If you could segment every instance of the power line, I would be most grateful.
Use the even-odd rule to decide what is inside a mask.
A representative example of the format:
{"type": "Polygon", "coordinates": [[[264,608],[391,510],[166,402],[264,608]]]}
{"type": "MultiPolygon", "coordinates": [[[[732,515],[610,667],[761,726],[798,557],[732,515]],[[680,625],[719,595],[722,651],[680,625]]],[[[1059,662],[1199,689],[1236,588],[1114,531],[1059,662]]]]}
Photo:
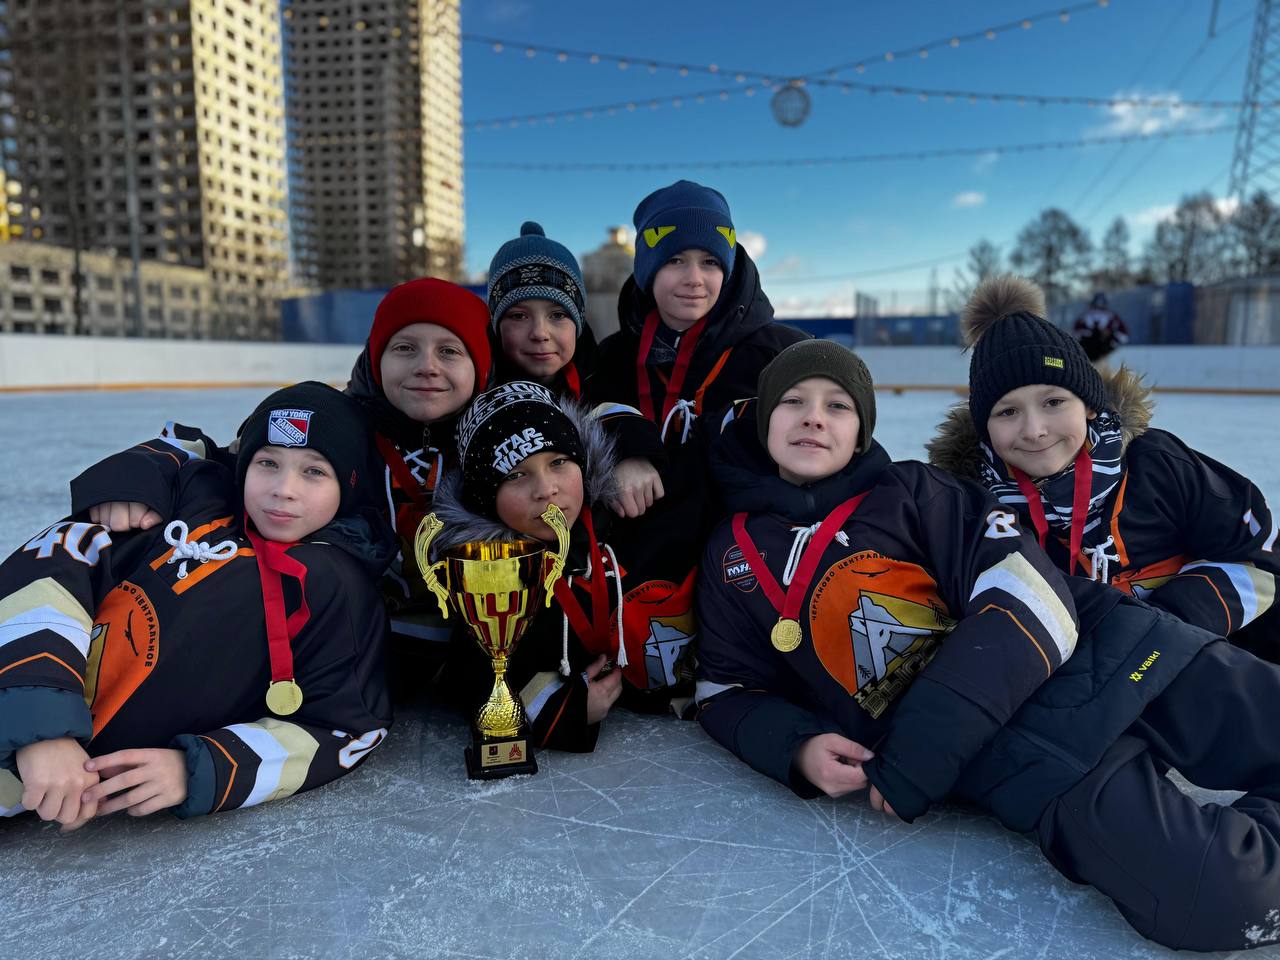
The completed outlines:
{"type": "Polygon", "coordinates": [[[537,172],[612,172],[711,169],[754,169],[758,168],[835,166],[874,162],[935,159],[996,154],[1014,154],[1078,148],[1139,141],[1156,141],[1195,136],[1205,136],[1229,132],[1234,128],[1230,124],[1211,127],[1066,140],[892,152],[786,158],[742,158],[678,161],[610,161],[594,162],[466,161],[467,168],[537,172]]]}
{"type": "MultiPolygon", "coordinates": [[[[1102,96],[998,92],[866,83],[858,81],[819,78],[791,80],[786,84],[762,87],[766,90],[778,89],[785,85],[799,86],[813,85],[839,89],[841,93],[859,92],[871,95],[912,96],[921,101],[939,100],[948,104],[960,102],[972,105],[981,103],[1047,106],[1120,107],[1144,107],[1182,111],[1205,109],[1237,109],[1247,106],[1260,109],[1280,107],[1280,100],[1256,101],[1224,100],[1183,100],[1176,94],[1160,96],[1102,96]]],[[[753,96],[757,91],[756,84],[740,88],[716,88],[689,93],[638,98],[630,100],[536,113],[465,121],[464,125],[475,131],[583,120],[634,112],[644,107],[654,111],[665,106],[679,108],[688,103],[702,104],[711,99],[725,101],[735,96],[753,96]]]]}

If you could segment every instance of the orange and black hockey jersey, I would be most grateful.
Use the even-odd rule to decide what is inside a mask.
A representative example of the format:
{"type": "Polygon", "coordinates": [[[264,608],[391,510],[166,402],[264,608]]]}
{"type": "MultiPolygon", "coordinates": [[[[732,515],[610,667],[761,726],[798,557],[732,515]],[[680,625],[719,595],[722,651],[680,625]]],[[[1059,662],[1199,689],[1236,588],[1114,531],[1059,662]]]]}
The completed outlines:
{"type": "MultiPolygon", "coordinates": [[[[1122,367],[1104,378],[1110,404],[1122,432],[1122,453],[1113,483],[1107,486],[1084,523],[1080,555],[1075,558],[1075,573],[1095,579],[1171,612],[1183,620],[1228,639],[1259,618],[1269,615],[1273,621],[1280,557],[1276,523],[1260,490],[1249,479],[1191,448],[1171,433],[1149,427],[1152,406],[1148,390],[1135,374],[1122,367]]],[[[962,477],[990,484],[995,480],[986,466],[994,455],[984,452],[965,404],[954,407],[929,446],[930,462],[962,477]]],[[[1068,538],[1055,528],[1045,539],[1044,547],[1059,569],[1070,571],[1072,562],[1068,538]]],[[[1010,483],[997,496],[1030,527],[1034,519],[1026,497],[1010,483]]],[[[1275,636],[1271,651],[1256,650],[1268,659],[1276,659],[1275,636]]]]}
{"type": "Polygon", "coordinates": [[[387,619],[373,582],[390,557],[389,535],[364,517],[344,516],[284,552],[303,572],[281,578],[301,707],[287,716],[274,716],[263,699],[272,678],[259,565],[243,526],[231,470],[173,442],[159,439],[133,448],[92,469],[101,477],[148,460],[155,469],[135,472],[151,479],[167,474],[171,492],[164,525],[118,535],[76,517],[56,523],[21,546],[0,567],[0,814],[18,813],[21,787],[15,776],[14,751],[29,743],[72,735],[94,756],[125,748],[170,747],[186,751],[188,798],[175,812],[188,816],[249,806],[321,785],[355,768],[385,737],[392,720],[382,658],[387,619]],[[207,545],[201,557],[182,558],[181,542],[207,545]]]}

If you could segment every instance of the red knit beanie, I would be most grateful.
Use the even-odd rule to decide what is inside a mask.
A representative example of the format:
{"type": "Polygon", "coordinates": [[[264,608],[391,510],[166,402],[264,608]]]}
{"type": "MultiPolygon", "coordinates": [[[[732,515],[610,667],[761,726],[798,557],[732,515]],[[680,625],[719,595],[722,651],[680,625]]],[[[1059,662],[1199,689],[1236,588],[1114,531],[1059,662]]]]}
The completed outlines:
{"type": "Polygon", "coordinates": [[[368,343],[369,354],[374,380],[381,387],[380,360],[388,342],[396,332],[411,324],[430,323],[446,328],[462,341],[474,366],[477,393],[486,389],[491,363],[491,354],[487,331],[489,320],[488,307],[481,298],[460,286],[437,278],[420,278],[398,285],[388,292],[377,307],[368,343]]]}

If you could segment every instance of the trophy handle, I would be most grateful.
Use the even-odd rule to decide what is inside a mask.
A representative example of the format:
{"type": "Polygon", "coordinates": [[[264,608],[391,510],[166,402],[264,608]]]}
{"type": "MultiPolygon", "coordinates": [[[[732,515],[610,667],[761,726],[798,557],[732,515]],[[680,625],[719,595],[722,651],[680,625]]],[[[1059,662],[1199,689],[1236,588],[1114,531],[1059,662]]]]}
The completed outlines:
{"type": "Polygon", "coordinates": [[[559,507],[552,502],[539,517],[556,533],[558,544],[556,550],[550,554],[550,564],[544,579],[545,604],[548,609],[553,601],[553,586],[561,576],[566,562],[569,542],[569,531],[563,514],[559,507]]]}
{"type": "Polygon", "coordinates": [[[449,614],[448,593],[445,587],[440,582],[437,571],[445,567],[447,563],[443,560],[432,563],[430,559],[430,544],[438,533],[442,530],[444,525],[433,512],[424,517],[416,533],[414,548],[419,569],[427,586],[434,595],[440,608],[443,618],[448,619],[449,614]]]}

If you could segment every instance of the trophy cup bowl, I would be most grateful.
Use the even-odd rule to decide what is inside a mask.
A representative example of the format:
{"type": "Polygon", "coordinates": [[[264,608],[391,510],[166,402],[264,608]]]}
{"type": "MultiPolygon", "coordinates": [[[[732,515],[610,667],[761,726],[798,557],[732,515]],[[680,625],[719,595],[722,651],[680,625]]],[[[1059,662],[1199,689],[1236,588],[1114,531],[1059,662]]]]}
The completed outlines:
{"type": "Polygon", "coordinates": [[[511,655],[543,600],[549,607],[552,587],[562,572],[569,534],[560,509],[551,504],[541,518],[557,533],[558,549],[551,552],[544,543],[531,539],[467,542],[447,548],[437,562],[429,561],[430,544],[444,526],[433,513],[424,518],[415,538],[415,551],[424,580],[435,596],[445,619],[452,609],[461,617],[473,639],[490,661],[495,682],[487,700],[476,713],[472,726],[472,743],[464,751],[470,779],[494,779],[515,774],[536,774],[537,764],[528,741],[528,723],[523,704],[504,678],[511,655]]]}

